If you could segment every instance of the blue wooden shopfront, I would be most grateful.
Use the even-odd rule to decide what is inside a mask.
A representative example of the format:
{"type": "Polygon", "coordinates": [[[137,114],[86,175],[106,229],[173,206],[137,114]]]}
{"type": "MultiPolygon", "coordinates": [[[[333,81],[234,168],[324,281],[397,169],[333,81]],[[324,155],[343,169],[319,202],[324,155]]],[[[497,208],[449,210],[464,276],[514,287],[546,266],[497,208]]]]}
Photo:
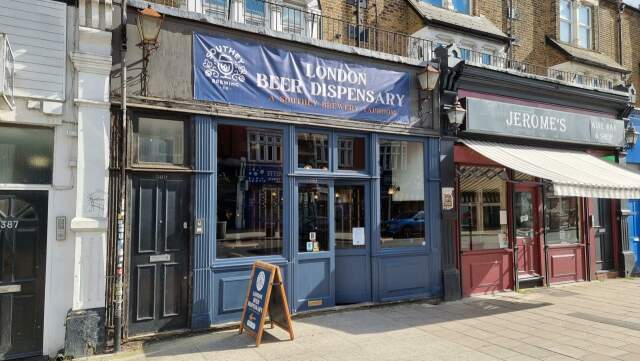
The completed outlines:
{"type": "MultiPolygon", "coordinates": [[[[635,256],[636,263],[633,272],[635,274],[640,273],[640,200],[629,200],[629,205],[630,215],[628,220],[629,230],[629,236],[630,240],[629,245],[635,256]]],[[[629,150],[626,159],[626,163],[640,166],[640,146],[635,144],[634,148],[629,150]]],[[[640,115],[637,111],[631,114],[630,119],[631,123],[637,130],[640,129],[640,115]]]]}
{"type": "MultiPolygon", "coordinates": [[[[293,312],[298,312],[356,303],[383,302],[419,298],[441,297],[439,145],[439,138],[407,136],[315,128],[199,116],[194,118],[196,145],[196,167],[194,201],[196,220],[203,223],[203,233],[194,236],[193,300],[192,327],[197,328],[237,320],[240,316],[252,263],[258,259],[279,265],[283,272],[290,306],[293,312]],[[221,217],[220,186],[230,175],[220,173],[219,142],[227,142],[217,131],[230,127],[239,129],[269,130],[282,135],[282,156],[281,188],[276,191],[281,200],[281,246],[270,255],[251,255],[260,248],[239,241],[227,248],[220,247],[221,217]],[[307,169],[298,166],[299,140],[310,134],[327,140],[327,169],[307,169]],[[339,166],[344,156],[344,143],[361,140],[366,150],[362,170],[341,170],[339,166]],[[345,203],[340,200],[348,194],[358,194],[357,210],[345,213],[345,203]],[[404,167],[410,178],[383,174],[395,166],[404,167]],[[307,248],[308,234],[313,232],[319,246],[307,248]],[[350,224],[345,237],[344,221],[348,218],[362,218],[350,224]],[[246,246],[253,249],[245,252],[239,249],[246,246]],[[231,257],[225,257],[234,252],[239,253],[231,257]],[[412,203],[409,208],[402,203],[412,203]],[[401,166],[392,162],[404,162],[401,166]],[[354,217],[350,213],[362,214],[354,217]]],[[[233,233],[232,226],[226,225],[225,240],[233,233]]],[[[242,186],[249,194],[252,186],[242,186]]],[[[259,206],[253,203],[252,207],[264,207],[264,201],[259,206]]]]}
{"type": "Polygon", "coordinates": [[[192,249],[192,329],[239,320],[253,262],[260,259],[281,267],[292,312],[312,311],[344,304],[373,303],[443,296],[440,245],[440,142],[437,130],[428,130],[417,115],[419,106],[416,71],[401,71],[298,52],[231,37],[193,34],[194,68],[194,100],[223,103],[287,112],[278,121],[203,115],[193,116],[194,166],[193,216],[196,225],[192,249]],[[318,120],[306,122],[297,118],[295,113],[313,113],[318,120]],[[330,117],[324,125],[323,116],[330,117]]]}

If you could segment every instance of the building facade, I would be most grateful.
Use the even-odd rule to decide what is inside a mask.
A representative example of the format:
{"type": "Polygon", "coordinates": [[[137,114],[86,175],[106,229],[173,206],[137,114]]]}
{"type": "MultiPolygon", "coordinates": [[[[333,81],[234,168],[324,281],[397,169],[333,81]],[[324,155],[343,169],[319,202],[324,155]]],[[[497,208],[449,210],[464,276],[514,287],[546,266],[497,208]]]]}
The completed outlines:
{"type": "MultiPolygon", "coordinates": [[[[132,0],[128,10],[126,60],[128,71],[126,96],[121,92],[121,44],[116,41],[111,82],[113,129],[120,128],[123,98],[127,105],[127,130],[124,150],[113,147],[112,167],[125,166],[126,204],[124,261],[124,335],[129,338],[146,334],[185,329],[201,329],[239,320],[253,262],[260,259],[280,266],[293,313],[325,309],[344,304],[373,303],[422,298],[439,299],[442,295],[440,239],[439,125],[430,92],[421,89],[417,75],[424,70],[424,59],[406,57],[409,37],[405,35],[395,55],[352,45],[357,39],[344,39],[328,27],[330,17],[272,4],[232,11],[230,19],[218,17],[211,6],[177,7],[158,4],[152,8],[165,16],[156,47],[143,67],[145,53],[136,26],[137,16],[147,3],[132,0]]],[[[107,294],[115,295],[117,285],[113,284],[107,294]]],[[[119,183],[120,172],[112,177],[113,184],[119,183]]]]}
{"type": "MultiPolygon", "coordinates": [[[[106,208],[109,113],[108,85],[111,47],[110,22],[111,1],[61,1],[40,0],[32,2],[1,1],[0,33],[3,75],[0,121],[0,236],[2,267],[0,274],[0,332],[3,336],[0,345],[0,360],[43,355],[54,356],[65,347],[66,325],[73,324],[74,320],[91,318],[97,322],[92,332],[103,329],[105,304],[106,234],[106,208]]],[[[96,342],[83,345],[89,349],[97,346],[96,342]]]]}

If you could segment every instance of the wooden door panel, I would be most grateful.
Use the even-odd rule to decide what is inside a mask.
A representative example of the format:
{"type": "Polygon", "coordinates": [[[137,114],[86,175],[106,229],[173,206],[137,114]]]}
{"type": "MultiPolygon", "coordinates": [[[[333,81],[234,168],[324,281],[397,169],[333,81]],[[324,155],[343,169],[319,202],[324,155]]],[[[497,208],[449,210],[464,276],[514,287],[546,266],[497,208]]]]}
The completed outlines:
{"type": "Polygon", "coordinates": [[[550,247],[548,251],[548,262],[550,283],[568,282],[572,282],[584,280],[583,263],[583,248],[580,244],[575,246],[563,247],[550,247]]]}
{"type": "Polygon", "coordinates": [[[44,290],[46,247],[47,207],[47,192],[19,191],[0,191],[0,355],[0,359],[10,359],[28,357],[42,354],[42,331],[44,307],[44,290]]]}
{"type": "Polygon", "coordinates": [[[131,264],[132,274],[129,294],[131,295],[129,334],[152,333],[187,327],[188,266],[189,236],[188,226],[189,216],[188,178],[180,176],[151,175],[134,178],[132,191],[133,209],[131,213],[135,215],[132,221],[133,232],[131,264]]]}
{"type": "Polygon", "coordinates": [[[513,253],[507,250],[497,250],[494,252],[478,252],[476,253],[468,252],[462,255],[462,276],[463,292],[465,296],[503,291],[513,289],[513,253]]]}

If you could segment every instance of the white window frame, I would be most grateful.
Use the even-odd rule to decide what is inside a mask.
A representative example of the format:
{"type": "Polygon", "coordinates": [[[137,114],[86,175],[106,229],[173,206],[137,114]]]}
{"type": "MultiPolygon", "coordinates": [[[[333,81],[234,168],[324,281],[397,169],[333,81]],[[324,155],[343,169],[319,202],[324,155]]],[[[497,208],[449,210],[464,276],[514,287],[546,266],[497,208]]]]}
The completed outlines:
{"type": "Polygon", "coordinates": [[[558,19],[559,23],[558,28],[558,38],[561,42],[585,49],[594,49],[594,15],[596,5],[590,1],[570,0],[559,0],[558,5],[558,19]],[[562,16],[560,9],[564,3],[569,3],[571,17],[569,18],[562,16]],[[564,23],[569,25],[570,40],[562,38],[561,25],[564,23]],[[582,23],[580,20],[580,11],[585,8],[589,11],[589,23],[582,23]],[[588,36],[584,44],[581,38],[581,30],[586,28],[588,36]]]}
{"type": "Polygon", "coordinates": [[[593,7],[588,5],[580,4],[576,7],[576,19],[577,27],[576,42],[580,47],[588,49],[592,49],[593,45],[593,7]],[[580,9],[587,9],[589,14],[588,19],[588,24],[583,24],[580,20],[580,9]],[[580,36],[581,32],[581,29],[587,29],[588,38],[586,40],[586,44],[581,44],[582,40],[580,36]]]}
{"type": "Polygon", "coordinates": [[[561,0],[558,2],[558,6],[559,28],[558,27],[559,34],[559,38],[561,41],[571,43],[574,37],[573,32],[574,27],[573,24],[573,20],[575,16],[573,6],[573,0],[561,0]],[[562,39],[562,35],[561,28],[562,23],[565,23],[569,25],[569,37],[568,42],[566,39],[562,39]],[[561,9],[565,3],[568,3],[570,10],[570,18],[563,17],[561,9]]]}

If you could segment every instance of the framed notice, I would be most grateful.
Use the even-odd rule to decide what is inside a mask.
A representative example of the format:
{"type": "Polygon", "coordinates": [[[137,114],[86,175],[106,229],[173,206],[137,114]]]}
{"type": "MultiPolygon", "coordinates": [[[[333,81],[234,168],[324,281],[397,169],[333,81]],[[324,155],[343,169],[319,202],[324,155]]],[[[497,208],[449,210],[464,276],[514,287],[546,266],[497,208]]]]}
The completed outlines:
{"type": "Polygon", "coordinates": [[[264,329],[265,320],[268,314],[269,320],[272,329],[276,325],[284,329],[289,332],[290,340],[294,339],[292,323],[282,277],[279,267],[265,262],[256,261],[253,266],[249,286],[244,304],[239,331],[240,335],[244,331],[256,338],[256,346],[260,345],[264,329]]]}

